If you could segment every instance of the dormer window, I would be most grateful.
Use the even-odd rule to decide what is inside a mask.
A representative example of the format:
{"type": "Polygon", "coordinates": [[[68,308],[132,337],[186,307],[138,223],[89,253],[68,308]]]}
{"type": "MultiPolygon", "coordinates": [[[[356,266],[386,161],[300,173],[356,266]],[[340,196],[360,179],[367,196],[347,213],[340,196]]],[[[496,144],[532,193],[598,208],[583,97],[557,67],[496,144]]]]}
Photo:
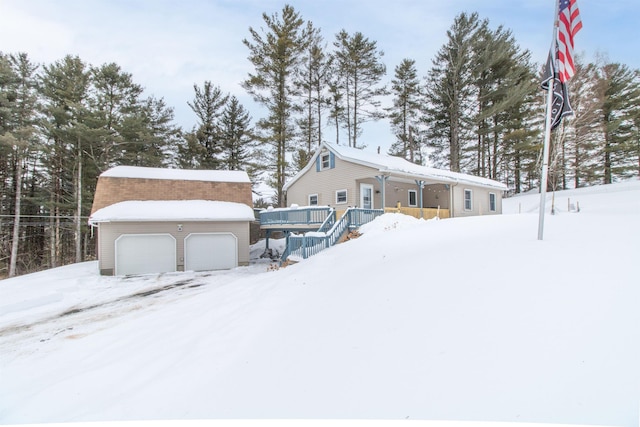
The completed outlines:
{"type": "Polygon", "coordinates": [[[327,150],[320,153],[316,159],[316,171],[319,172],[335,168],[335,155],[331,152],[327,150]]]}
{"type": "Polygon", "coordinates": [[[321,168],[322,170],[329,169],[331,164],[330,159],[330,153],[326,153],[321,155],[321,168]]]}

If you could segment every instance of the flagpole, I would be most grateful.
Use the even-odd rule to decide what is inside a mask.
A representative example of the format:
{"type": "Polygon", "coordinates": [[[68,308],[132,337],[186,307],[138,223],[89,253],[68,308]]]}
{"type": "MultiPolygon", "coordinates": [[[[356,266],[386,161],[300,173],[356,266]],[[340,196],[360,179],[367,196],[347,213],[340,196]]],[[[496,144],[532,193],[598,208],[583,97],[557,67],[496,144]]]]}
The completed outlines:
{"type": "Polygon", "coordinates": [[[552,65],[553,63],[552,77],[548,87],[545,122],[545,131],[543,149],[543,162],[541,174],[541,185],[539,213],[538,236],[538,240],[543,240],[544,221],[548,174],[549,150],[551,135],[551,125],[552,109],[555,80],[555,71],[557,68],[556,59],[556,49],[558,25],[559,0],[555,0],[555,4],[553,34],[550,50],[550,55],[552,55],[552,65]]]}

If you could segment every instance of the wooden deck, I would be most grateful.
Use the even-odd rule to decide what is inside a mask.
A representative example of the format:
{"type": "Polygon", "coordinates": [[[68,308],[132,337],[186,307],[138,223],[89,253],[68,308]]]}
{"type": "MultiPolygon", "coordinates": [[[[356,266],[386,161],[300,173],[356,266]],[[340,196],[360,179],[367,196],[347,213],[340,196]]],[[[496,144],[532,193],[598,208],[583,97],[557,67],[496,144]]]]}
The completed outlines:
{"type": "Polygon", "coordinates": [[[332,211],[329,207],[307,207],[303,208],[284,208],[260,211],[260,228],[267,230],[307,231],[316,231],[327,219],[331,215],[332,211]]]}
{"type": "MultiPolygon", "coordinates": [[[[327,221],[329,216],[332,215],[332,209],[327,207],[305,207],[303,208],[287,208],[272,210],[271,211],[265,210],[260,213],[260,228],[266,230],[296,231],[300,232],[311,231],[317,231],[327,221]]],[[[450,217],[449,209],[404,207],[399,207],[388,207],[384,209],[384,213],[400,213],[418,218],[426,219],[439,218],[444,219],[450,217]]],[[[357,209],[352,212],[356,223],[365,223],[372,219],[368,217],[367,210],[357,209]],[[361,220],[358,219],[362,216],[361,220]]],[[[331,224],[341,218],[346,210],[335,210],[335,217],[331,218],[331,224]]]]}

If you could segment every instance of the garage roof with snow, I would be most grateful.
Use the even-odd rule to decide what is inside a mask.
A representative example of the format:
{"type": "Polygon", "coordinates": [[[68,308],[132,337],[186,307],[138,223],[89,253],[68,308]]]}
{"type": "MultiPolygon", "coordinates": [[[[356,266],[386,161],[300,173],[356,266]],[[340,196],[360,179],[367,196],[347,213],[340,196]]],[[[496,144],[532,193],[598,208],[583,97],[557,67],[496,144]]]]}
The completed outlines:
{"type": "Polygon", "coordinates": [[[113,204],[98,210],[89,219],[89,224],[93,225],[98,223],[109,222],[152,221],[251,221],[255,219],[253,209],[245,204],[233,202],[200,200],[182,200],[154,201],[126,201],[113,204]]]}
{"type": "Polygon", "coordinates": [[[223,182],[251,183],[247,173],[243,171],[215,170],[196,170],[174,169],[127,166],[116,166],[104,172],[100,176],[108,177],[125,178],[160,179],[169,180],[223,182]]]}

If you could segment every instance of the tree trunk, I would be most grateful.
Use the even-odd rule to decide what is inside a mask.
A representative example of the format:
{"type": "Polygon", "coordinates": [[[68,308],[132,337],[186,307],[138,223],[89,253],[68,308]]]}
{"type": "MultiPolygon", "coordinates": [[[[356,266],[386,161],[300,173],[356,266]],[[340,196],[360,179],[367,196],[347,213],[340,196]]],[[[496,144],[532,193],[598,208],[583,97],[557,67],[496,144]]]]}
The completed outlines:
{"type": "MultiPolygon", "coordinates": [[[[9,277],[12,277],[16,275],[17,258],[18,257],[20,230],[20,219],[21,205],[22,181],[23,169],[21,155],[17,154],[16,164],[15,185],[16,183],[15,198],[15,206],[13,230],[12,242],[10,260],[9,273],[9,277]]],[[[15,151],[19,153],[19,148],[15,151]]]]}
{"type": "Polygon", "coordinates": [[[78,162],[76,184],[76,198],[75,241],[75,262],[78,263],[82,261],[82,237],[81,230],[82,222],[81,224],[82,206],[82,151],[80,138],[78,138],[78,162]]]}
{"type": "Polygon", "coordinates": [[[610,184],[612,181],[612,173],[611,152],[611,145],[609,139],[609,135],[605,135],[604,159],[604,184],[610,184]]]}
{"type": "Polygon", "coordinates": [[[518,195],[521,191],[521,167],[520,152],[516,150],[515,157],[515,168],[514,172],[515,186],[515,191],[518,195]]]}

